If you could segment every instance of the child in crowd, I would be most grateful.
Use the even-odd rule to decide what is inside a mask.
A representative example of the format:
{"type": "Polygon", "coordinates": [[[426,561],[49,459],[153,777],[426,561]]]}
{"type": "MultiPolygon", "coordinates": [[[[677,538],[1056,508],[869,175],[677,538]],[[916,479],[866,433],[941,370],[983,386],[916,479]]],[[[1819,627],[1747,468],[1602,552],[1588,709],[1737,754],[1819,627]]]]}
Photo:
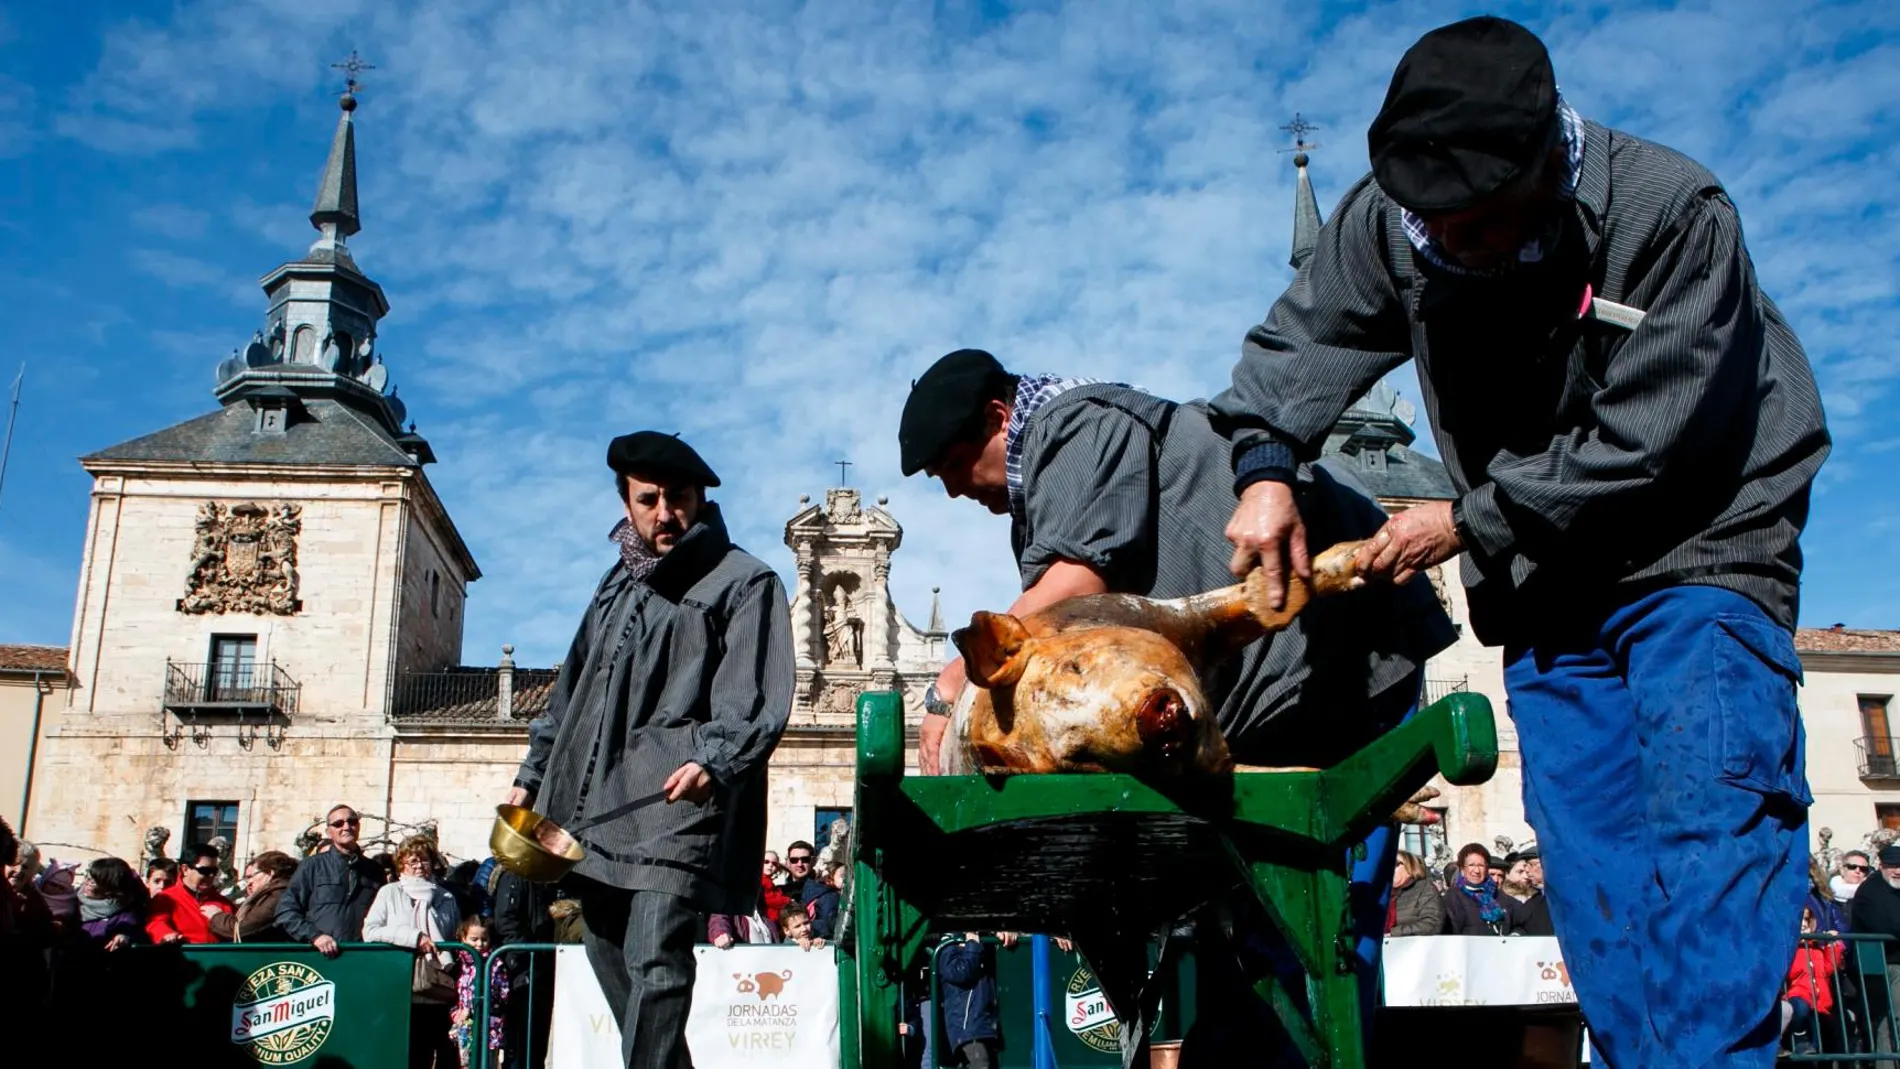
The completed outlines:
{"type": "Polygon", "coordinates": [[[1809,940],[1817,932],[1818,924],[1813,910],[1804,907],[1801,924],[1803,940],[1799,943],[1788,973],[1781,1009],[1783,1028],[1788,1034],[1791,1048],[1797,1054],[1818,1053],[1817,1032],[1820,1018],[1830,1016],[1834,1011],[1833,977],[1843,957],[1842,945],[1838,942],[1820,942],[1809,940]]]}
{"type": "MultiPolygon", "coordinates": [[[[487,921],[477,915],[464,919],[457,930],[456,940],[473,948],[482,956],[458,949],[457,1003],[451,1015],[451,1032],[459,1049],[463,1069],[475,1065],[476,1021],[480,1012],[476,985],[487,955],[492,947],[492,935],[487,921]]],[[[509,983],[505,964],[495,963],[489,977],[492,991],[486,1041],[491,1051],[501,1050],[503,1043],[503,1012],[509,992],[509,983]]]]}
{"type": "Polygon", "coordinates": [[[786,942],[795,943],[802,949],[807,950],[819,949],[825,947],[825,939],[814,935],[812,931],[811,920],[805,913],[794,910],[787,910],[781,915],[780,924],[786,942]]]}

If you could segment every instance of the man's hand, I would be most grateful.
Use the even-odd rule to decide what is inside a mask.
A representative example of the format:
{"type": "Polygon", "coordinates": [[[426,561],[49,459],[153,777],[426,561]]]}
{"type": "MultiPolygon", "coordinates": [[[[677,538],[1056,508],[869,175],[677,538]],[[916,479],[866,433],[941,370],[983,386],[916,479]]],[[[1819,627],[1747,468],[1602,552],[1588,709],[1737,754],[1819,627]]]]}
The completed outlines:
{"type": "Polygon", "coordinates": [[[1073,945],[1072,941],[1064,937],[1056,936],[1053,940],[1058,949],[1065,953],[1073,952],[1073,945]]]}
{"type": "Polygon", "coordinates": [[[223,912],[218,906],[210,904],[202,904],[200,908],[201,913],[207,920],[218,915],[223,912]]]}
{"type": "Polygon", "coordinates": [[[181,933],[175,931],[166,934],[160,938],[158,942],[162,945],[174,944],[182,941],[184,938],[181,933]]]}
{"type": "Polygon", "coordinates": [[[713,945],[719,949],[726,949],[733,945],[734,939],[730,934],[721,933],[712,940],[713,945]]]}
{"type": "Polygon", "coordinates": [[[1437,501],[1408,508],[1392,517],[1354,556],[1357,573],[1369,580],[1386,578],[1396,585],[1404,584],[1421,571],[1446,561],[1459,553],[1462,547],[1453,522],[1450,502],[1437,501]]]}
{"type": "Polygon", "coordinates": [[[336,958],[340,951],[338,944],[333,938],[326,934],[317,937],[312,944],[314,948],[327,958],[336,958]]]}
{"type": "Polygon", "coordinates": [[[508,790],[504,796],[502,804],[525,808],[530,808],[532,801],[532,795],[525,787],[513,786],[508,790]]]}
{"type": "Polygon", "coordinates": [[[1291,486],[1267,479],[1254,483],[1243,492],[1224,534],[1236,548],[1229,566],[1236,576],[1245,577],[1257,563],[1265,570],[1270,606],[1276,610],[1284,608],[1289,575],[1311,580],[1311,565],[1303,522],[1291,486]]]}
{"type": "Polygon", "coordinates": [[[697,804],[703,804],[711,798],[713,779],[700,764],[689,762],[672,772],[661,788],[666,792],[666,800],[669,805],[679,801],[687,801],[697,804]]]}
{"type": "Polygon", "coordinates": [[[107,951],[116,951],[124,948],[130,944],[129,938],[123,933],[117,933],[106,943],[104,949],[107,951]]]}
{"type": "MultiPolygon", "coordinates": [[[[949,727],[949,717],[926,712],[919,729],[919,770],[922,775],[940,775],[941,742],[949,727]]],[[[935,685],[938,698],[953,705],[968,681],[962,657],[950,661],[941,671],[935,685]]]]}
{"type": "Polygon", "coordinates": [[[1017,942],[1019,937],[1017,933],[1011,932],[997,932],[997,938],[1002,948],[1007,949],[1013,948],[1017,942]]]}

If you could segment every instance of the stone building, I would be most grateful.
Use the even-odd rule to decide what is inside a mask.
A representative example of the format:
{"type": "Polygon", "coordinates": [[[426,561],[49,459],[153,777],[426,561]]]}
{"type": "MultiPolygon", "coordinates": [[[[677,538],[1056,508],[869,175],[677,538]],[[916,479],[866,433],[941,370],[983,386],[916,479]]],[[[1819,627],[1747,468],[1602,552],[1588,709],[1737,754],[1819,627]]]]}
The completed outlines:
{"type": "Polygon", "coordinates": [[[70,679],[67,669],[67,651],[64,647],[24,645],[0,645],[0,817],[24,835],[32,831],[22,823],[33,796],[33,772],[40,745],[60,706],[70,679]]]}

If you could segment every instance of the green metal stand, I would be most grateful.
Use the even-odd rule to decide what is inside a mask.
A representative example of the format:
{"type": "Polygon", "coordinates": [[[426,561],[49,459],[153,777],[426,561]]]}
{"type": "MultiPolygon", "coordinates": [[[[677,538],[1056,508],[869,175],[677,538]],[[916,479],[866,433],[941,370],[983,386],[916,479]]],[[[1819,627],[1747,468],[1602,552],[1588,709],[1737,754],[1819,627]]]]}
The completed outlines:
{"type": "Polygon", "coordinates": [[[847,1069],[877,1069],[899,1063],[904,977],[921,969],[932,933],[1007,930],[1069,935],[1088,958],[1123,1023],[1127,1060],[1142,1056],[1148,1019],[1135,992],[1147,982],[1146,944],[1154,933],[1237,889],[1256,899],[1305,970],[1303,986],[1264,979],[1255,986],[1314,1067],[1363,1069],[1362,1028],[1348,932],[1347,852],[1437,773],[1456,785],[1482,784],[1496,768],[1497,744],[1493,712],[1484,696],[1463,692],[1441,700],[1332,768],[1309,772],[1255,772],[1188,784],[1162,785],[1119,774],[905,777],[901,696],[876,692],[859,697],[852,920],[855,932],[841,976],[843,1061],[847,1069]]]}

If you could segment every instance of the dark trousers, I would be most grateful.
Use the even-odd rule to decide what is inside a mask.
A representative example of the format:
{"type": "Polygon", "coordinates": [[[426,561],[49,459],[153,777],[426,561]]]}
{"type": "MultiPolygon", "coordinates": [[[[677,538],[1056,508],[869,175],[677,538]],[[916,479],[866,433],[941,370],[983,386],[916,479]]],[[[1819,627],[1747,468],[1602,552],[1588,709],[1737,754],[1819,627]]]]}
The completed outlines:
{"type": "MultiPolygon", "coordinates": [[[[457,1069],[461,1066],[459,1048],[451,1034],[451,1004],[417,1003],[411,1006],[408,1051],[409,1069],[457,1069]]],[[[479,1028],[476,1034],[485,1042],[487,1033],[479,1028]]]]}
{"type": "Polygon", "coordinates": [[[580,884],[585,949],[608,1005],[618,1011],[623,1054],[628,1069],[691,1069],[692,1063],[685,1038],[695,967],[693,948],[699,929],[698,913],[685,898],[660,892],[625,890],[590,881],[580,884]]]}
{"type": "Polygon", "coordinates": [[[1749,599],[1720,588],[1684,585],[1647,595],[1566,629],[1505,650],[1505,682],[1522,754],[1526,810],[1542,850],[1552,919],[1595,1048],[1611,1069],[1699,1069],[1773,1065],[1780,1022],[1777,995],[1793,957],[1808,880],[1804,860],[1807,793],[1795,683],[1800,669],[1790,636],[1749,599]]]}
{"type": "Polygon", "coordinates": [[[505,955],[510,984],[510,994],[504,1010],[504,1051],[507,1064],[514,1069],[538,1069],[545,1064],[548,1050],[554,997],[554,954],[547,952],[516,952],[505,955]]]}

